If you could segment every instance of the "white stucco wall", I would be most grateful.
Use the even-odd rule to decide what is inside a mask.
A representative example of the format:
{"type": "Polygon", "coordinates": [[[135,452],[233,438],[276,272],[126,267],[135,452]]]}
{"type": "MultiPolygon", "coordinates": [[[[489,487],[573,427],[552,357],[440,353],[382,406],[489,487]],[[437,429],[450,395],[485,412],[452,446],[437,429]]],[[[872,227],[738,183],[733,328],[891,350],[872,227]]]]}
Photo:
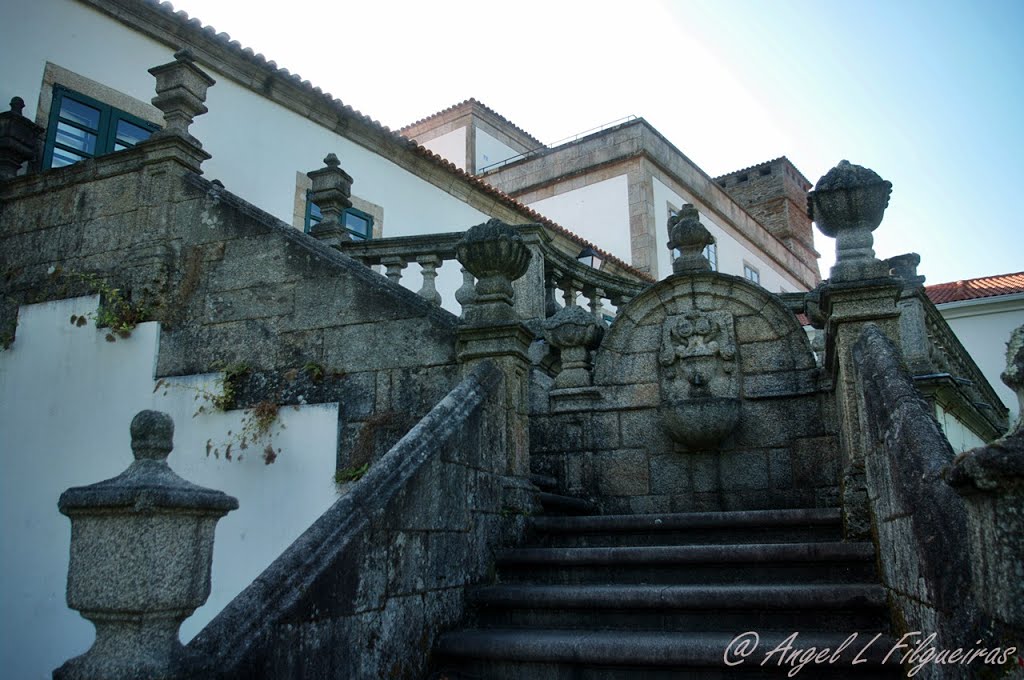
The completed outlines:
{"type": "Polygon", "coordinates": [[[1012,330],[1024,324],[1024,293],[936,305],[938,309],[1010,412],[1011,423],[1015,420],[1020,411],[1015,393],[1001,381],[1000,375],[1006,368],[1006,346],[1012,330]]]}
{"type": "MultiPolygon", "coordinates": [[[[806,289],[779,271],[768,260],[756,254],[755,248],[735,232],[701,210],[700,215],[702,223],[717,240],[718,262],[718,271],[737,276],[744,276],[744,261],[759,270],[760,276],[760,285],[772,293],[791,292],[806,289]]],[[[677,208],[687,203],[694,204],[700,209],[700,205],[692,196],[675,192],[655,176],[653,182],[658,244],[657,253],[659,279],[671,273],[672,256],[667,247],[667,223],[670,204],[677,208]]]]}
{"type": "Polygon", "coordinates": [[[628,198],[628,185],[626,175],[622,175],[528,204],[534,209],[627,262],[632,261],[629,225],[628,198]]]}
{"type": "Polygon", "coordinates": [[[241,507],[220,521],[216,532],[210,600],[182,627],[182,639],[187,641],[336,500],[337,404],[283,408],[272,436],[281,453],[274,465],[264,465],[258,450],[244,451],[242,461],[206,456],[206,441],[221,445],[242,428],[242,411],[196,416],[196,388],[216,389],[216,376],[197,376],[174,379],[166,390],[153,391],[159,324],[143,323],[129,337],[110,344],[94,326],[73,327],[69,316],[96,310],[97,296],[21,307],[15,343],[0,354],[0,515],[5,529],[0,533],[0,665],[4,677],[43,679],[66,660],[87,650],[95,636],[93,626],[66,606],[65,595],[70,539],[70,521],[56,510],[59,494],[69,487],[95,483],[121,473],[132,460],[128,427],[136,412],[150,407],[170,413],[175,423],[175,448],[168,459],[173,469],[187,480],[237,496],[241,507]]]}
{"type": "Polygon", "coordinates": [[[954,452],[959,453],[977,447],[983,446],[987,443],[977,435],[963,422],[953,414],[947,411],[940,405],[935,404],[936,417],[954,452]]]}
{"type": "Polygon", "coordinates": [[[503,161],[518,155],[517,151],[501,142],[494,137],[478,127],[474,127],[475,135],[475,166],[478,172],[489,165],[503,161]]]}
{"type": "MultiPolygon", "coordinates": [[[[354,179],[353,194],[385,208],[387,236],[460,230],[485,220],[484,214],[399,166],[301,116],[271,102],[204,66],[217,81],[208,94],[209,113],[197,118],[191,130],[213,157],[203,165],[205,177],[220,179],[228,189],[289,224],[292,220],[295,196],[295,171],[305,172],[319,168],[326,153],[333,152],[341,158],[342,166],[354,179]]],[[[4,66],[4,77],[0,82],[0,100],[7,102],[15,94],[26,100],[25,115],[34,120],[46,61],[51,62],[147,103],[155,96],[154,80],[146,69],[172,60],[173,49],[134,33],[111,18],[71,0],[37,0],[17,5],[18,21],[2,22],[0,29],[0,58],[4,66]]]]}
{"type": "Polygon", "coordinates": [[[420,143],[425,147],[456,165],[459,169],[466,170],[466,127],[460,127],[436,138],[420,143]]]}

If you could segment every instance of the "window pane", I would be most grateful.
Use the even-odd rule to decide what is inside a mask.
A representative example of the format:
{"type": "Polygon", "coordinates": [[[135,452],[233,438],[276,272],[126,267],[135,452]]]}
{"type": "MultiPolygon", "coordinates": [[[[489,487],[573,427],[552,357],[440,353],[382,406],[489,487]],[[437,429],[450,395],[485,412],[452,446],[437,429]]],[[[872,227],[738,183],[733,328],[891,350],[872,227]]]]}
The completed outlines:
{"type": "Polygon", "coordinates": [[[310,219],[312,223],[319,223],[322,219],[322,214],[320,208],[314,203],[310,203],[310,219]]]}
{"type": "Polygon", "coordinates": [[[52,169],[69,165],[86,158],[86,157],[75,153],[58,148],[54,148],[51,165],[52,169]]]}
{"type": "Polygon", "coordinates": [[[371,232],[371,221],[361,216],[347,212],[344,215],[344,226],[352,233],[365,239],[369,237],[371,232]]]}
{"type": "Polygon", "coordinates": [[[59,122],[57,127],[57,131],[55,141],[59,144],[64,145],[89,154],[94,154],[96,145],[96,135],[67,124],[63,122],[59,122]]]}
{"type": "Polygon", "coordinates": [[[122,148],[126,146],[133,146],[149,138],[151,132],[139,126],[124,120],[118,120],[116,136],[116,141],[120,143],[122,148]]]}
{"type": "Polygon", "coordinates": [[[60,115],[63,118],[93,130],[99,130],[100,110],[70,98],[65,95],[62,100],[60,115]]]}

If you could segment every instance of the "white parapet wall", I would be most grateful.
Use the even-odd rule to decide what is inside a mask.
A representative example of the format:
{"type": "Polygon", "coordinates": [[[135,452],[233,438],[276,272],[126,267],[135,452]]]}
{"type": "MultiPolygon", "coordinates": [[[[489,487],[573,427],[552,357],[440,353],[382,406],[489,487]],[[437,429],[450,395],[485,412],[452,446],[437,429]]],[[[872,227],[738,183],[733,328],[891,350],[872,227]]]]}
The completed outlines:
{"type": "Polygon", "coordinates": [[[71,317],[96,311],[99,297],[86,297],[21,307],[15,343],[0,353],[0,513],[5,529],[0,534],[0,661],[4,677],[42,680],[67,659],[85,651],[95,638],[92,625],[66,606],[65,593],[70,541],[70,521],[57,512],[57,498],[68,487],[91,484],[117,475],[131,463],[129,423],[138,410],[155,409],[169,413],[175,421],[175,447],[168,460],[173,470],[189,481],[237,496],[241,507],[221,520],[216,531],[210,599],[182,627],[183,642],[190,639],[338,498],[335,482],[338,404],[283,407],[268,436],[280,454],[272,465],[265,464],[261,452],[265,443],[240,450],[245,412],[210,409],[209,396],[219,389],[219,375],[192,376],[163,381],[157,390],[154,377],[160,325],[143,323],[127,338],[109,342],[91,321],[81,328],[70,324],[71,317]],[[223,456],[227,444],[233,444],[231,461],[223,456]]]}

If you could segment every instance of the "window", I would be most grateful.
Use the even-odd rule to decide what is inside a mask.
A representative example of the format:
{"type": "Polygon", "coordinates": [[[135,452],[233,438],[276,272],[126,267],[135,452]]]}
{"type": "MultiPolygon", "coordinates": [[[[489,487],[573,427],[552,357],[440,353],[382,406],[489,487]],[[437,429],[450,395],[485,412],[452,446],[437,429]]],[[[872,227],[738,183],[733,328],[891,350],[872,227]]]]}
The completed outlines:
{"type": "MultiPolygon", "coordinates": [[[[345,210],[342,215],[342,223],[355,240],[367,240],[372,239],[374,219],[370,214],[353,207],[345,210]]],[[[307,193],[305,224],[304,231],[308,234],[314,225],[319,224],[322,219],[322,214],[319,207],[309,199],[311,191],[307,193]]]]}
{"type": "Polygon", "coordinates": [[[706,259],[709,261],[712,271],[718,271],[717,250],[717,243],[712,243],[705,247],[703,253],[706,259]]]}
{"type": "Polygon", "coordinates": [[[758,269],[755,268],[744,262],[744,277],[754,283],[760,285],[760,277],[758,269]]]}
{"type": "Polygon", "coordinates": [[[129,148],[150,137],[159,127],[125,112],[59,85],[55,85],[44,151],[43,168],[54,168],[66,166],[82,160],[129,148]]]}

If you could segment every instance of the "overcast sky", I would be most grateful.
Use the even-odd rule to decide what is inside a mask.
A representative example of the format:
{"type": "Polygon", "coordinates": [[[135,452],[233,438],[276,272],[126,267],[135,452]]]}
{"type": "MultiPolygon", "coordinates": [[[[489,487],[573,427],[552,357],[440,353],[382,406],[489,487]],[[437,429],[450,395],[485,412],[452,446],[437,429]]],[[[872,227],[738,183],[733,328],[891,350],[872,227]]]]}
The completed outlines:
{"type": "MultiPolygon", "coordinates": [[[[1019,0],[943,1],[750,0],[583,2],[521,0],[517,2],[348,2],[236,0],[176,0],[172,3],[388,126],[397,128],[472,96],[547,143],[632,114],[645,118],[712,177],[785,154],[813,183],[842,158],[871,168],[894,184],[890,207],[875,237],[880,258],[914,250],[922,255],[921,272],[933,283],[1024,270],[1024,220],[1015,199],[1024,189],[1024,111],[1024,3],[1019,0]]],[[[816,233],[824,277],[834,258],[834,242],[816,233]]]]}

